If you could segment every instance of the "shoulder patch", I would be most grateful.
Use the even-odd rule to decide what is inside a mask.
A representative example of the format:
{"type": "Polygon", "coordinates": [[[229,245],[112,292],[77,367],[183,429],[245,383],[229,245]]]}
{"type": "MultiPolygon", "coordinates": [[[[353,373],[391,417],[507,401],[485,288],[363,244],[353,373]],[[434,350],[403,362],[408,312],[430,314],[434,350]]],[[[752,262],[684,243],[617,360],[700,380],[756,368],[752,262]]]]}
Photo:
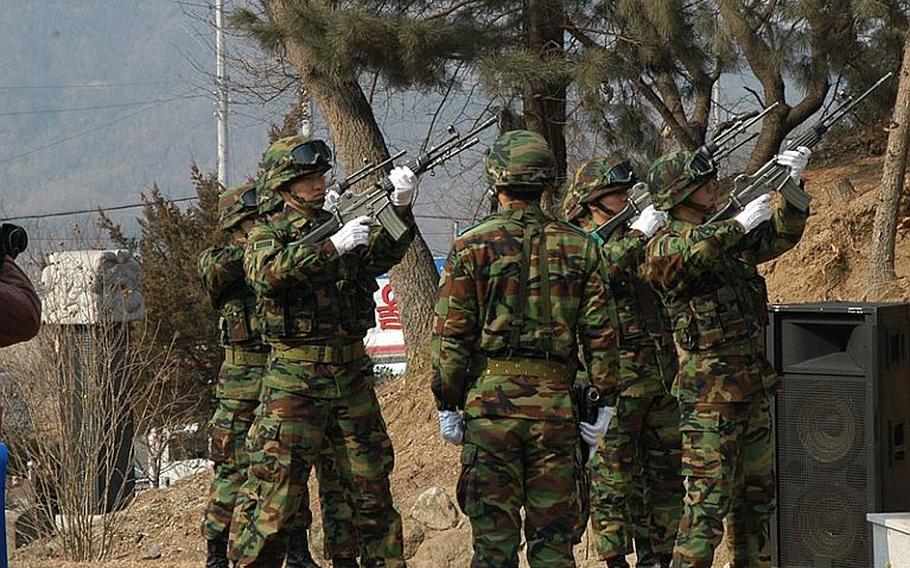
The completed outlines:
{"type": "Polygon", "coordinates": [[[253,246],[253,251],[257,251],[270,248],[274,248],[275,244],[275,239],[269,239],[267,240],[257,241],[253,246]]]}

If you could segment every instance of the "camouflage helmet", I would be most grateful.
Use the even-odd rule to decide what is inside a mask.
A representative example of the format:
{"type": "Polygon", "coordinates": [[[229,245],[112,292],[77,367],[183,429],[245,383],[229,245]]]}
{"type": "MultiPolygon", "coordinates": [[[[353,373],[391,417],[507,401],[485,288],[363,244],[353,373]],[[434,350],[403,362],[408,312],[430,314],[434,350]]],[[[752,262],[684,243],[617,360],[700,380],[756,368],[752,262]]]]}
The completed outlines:
{"type": "Polygon", "coordinates": [[[599,158],[593,158],[583,163],[576,171],[573,181],[569,186],[564,204],[567,218],[571,220],[577,219],[585,214],[584,204],[593,202],[604,195],[626,189],[634,185],[639,180],[626,160],[599,158]]]}
{"type": "Polygon", "coordinates": [[[508,186],[511,190],[534,192],[539,192],[556,182],[556,164],[555,159],[545,139],[540,134],[525,130],[514,130],[503,133],[484,154],[485,178],[491,186],[508,186]]]}
{"type": "Polygon", "coordinates": [[[231,232],[245,220],[256,215],[258,211],[257,196],[254,182],[250,181],[227,189],[219,194],[218,203],[219,223],[222,230],[231,232]]]}
{"type": "Polygon", "coordinates": [[[715,166],[711,160],[696,152],[680,151],[675,151],[658,158],[651,166],[647,175],[647,182],[654,207],[658,210],[666,211],[683,201],[706,182],[716,177],[717,171],[715,166]]]}
{"type": "Polygon", "coordinates": [[[277,189],[299,177],[313,173],[323,173],[331,169],[332,156],[331,151],[323,140],[312,140],[307,137],[296,135],[279,139],[272,143],[263,155],[261,165],[262,171],[257,188],[260,213],[268,213],[280,207],[283,200],[277,189]]]}

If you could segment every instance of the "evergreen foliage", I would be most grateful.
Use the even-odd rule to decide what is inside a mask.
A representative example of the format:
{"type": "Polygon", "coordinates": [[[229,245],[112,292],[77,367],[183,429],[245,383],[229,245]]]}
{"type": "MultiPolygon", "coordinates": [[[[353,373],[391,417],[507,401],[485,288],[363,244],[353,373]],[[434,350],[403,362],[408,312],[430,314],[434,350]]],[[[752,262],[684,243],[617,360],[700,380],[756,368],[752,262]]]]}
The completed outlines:
{"type": "Polygon", "coordinates": [[[191,179],[199,201],[184,207],[172,202],[155,186],[148,194],[142,193],[143,209],[139,224],[141,233],[139,239],[126,237],[120,227],[101,211],[99,224],[115,243],[132,251],[137,257],[142,269],[141,291],[144,297],[148,319],[159,326],[156,339],[162,352],[172,347],[180,370],[179,380],[183,386],[180,390],[186,395],[199,394],[216,376],[223,354],[219,346],[216,325],[218,317],[200,283],[197,270],[197,258],[201,251],[222,239],[218,224],[217,202],[220,186],[214,173],[202,173],[194,163],[191,167],[191,179]]]}

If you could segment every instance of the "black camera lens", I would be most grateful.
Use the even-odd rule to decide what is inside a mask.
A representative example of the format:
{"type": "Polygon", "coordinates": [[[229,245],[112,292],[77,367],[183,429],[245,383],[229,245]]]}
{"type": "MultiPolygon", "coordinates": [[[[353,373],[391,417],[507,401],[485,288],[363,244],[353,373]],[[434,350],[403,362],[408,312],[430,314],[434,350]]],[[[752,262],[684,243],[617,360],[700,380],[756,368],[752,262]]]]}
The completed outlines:
{"type": "Polygon", "coordinates": [[[0,225],[0,253],[4,256],[9,256],[14,259],[28,247],[28,238],[26,230],[22,227],[8,223],[4,223],[0,225]]]}

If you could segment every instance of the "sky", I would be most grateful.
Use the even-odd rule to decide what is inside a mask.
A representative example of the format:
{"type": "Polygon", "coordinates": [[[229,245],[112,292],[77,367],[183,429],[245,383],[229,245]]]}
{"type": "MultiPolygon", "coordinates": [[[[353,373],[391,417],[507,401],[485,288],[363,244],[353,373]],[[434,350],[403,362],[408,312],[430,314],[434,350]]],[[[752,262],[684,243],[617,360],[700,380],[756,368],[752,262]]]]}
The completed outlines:
{"type": "MultiPolygon", "coordinates": [[[[212,18],[206,0],[115,0],[24,2],[0,0],[0,62],[0,133],[0,218],[127,205],[140,202],[140,193],[156,185],[170,198],[193,196],[188,169],[193,161],[205,171],[215,171],[214,63],[212,18]]],[[[454,231],[469,226],[485,207],[479,152],[494,139],[495,129],[488,130],[480,144],[434,174],[424,176],[416,203],[419,225],[434,255],[445,255],[454,231]]],[[[435,93],[376,93],[373,109],[392,150],[406,149],[411,160],[425,142],[439,139],[450,122],[465,130],[484,113],[487,102],[481,91],[468,86],[445,99],[435,93]]],[[[232,102],[229,122],[230,178],[234,183],[254,174],[270,122],[278,122],[291,102],[290,95],[265,103],[247,101],[238,96],[232,102]]],[[[72,216],[16,221],[31,231],[33,248],[73,248],[86,239],[72,233],[77,224],[84,234],[95,235],[92,213],[72,216]]],[[[724,76],[720,95],[726,106],[754,106],[742,87],[743,76],[724,76]]],[[[137,209],[110,213],[128,230],[135,232],[137,209]]],[[[248,49],[238,37],[228,37],[229,50],[248,49]]],[[[317,115],[317,134],[326,135],[317,115]]],[[[241,75],[237,69],[228,69],[233,77],[241,75]]]]}

